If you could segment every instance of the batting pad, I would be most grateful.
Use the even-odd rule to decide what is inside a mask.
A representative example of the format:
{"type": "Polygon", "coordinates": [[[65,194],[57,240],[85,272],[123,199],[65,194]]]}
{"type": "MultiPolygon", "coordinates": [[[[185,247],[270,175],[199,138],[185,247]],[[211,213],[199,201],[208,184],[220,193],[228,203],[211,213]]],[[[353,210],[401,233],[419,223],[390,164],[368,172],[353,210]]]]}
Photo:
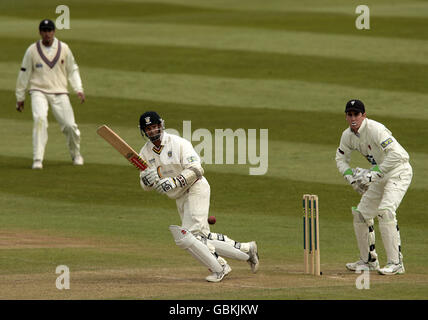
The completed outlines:
{"type": "Polygon", "coordinates": [[[213,272],[222,272],[223,268],[219,262],[218,262],[216,257],[212,254],[207,246],[196,238],[193,234],[186,229],[172,224],[169,228],[172,234],[174,239],[177,246],[183,249],[188,251],[191,255],[204,265],[209,268],[213,272]]]}
{"type": "Polygon", "coordinates": [[[227,258],[230,258],[242,261],[246,261],[249,259],[249,255],[235,248],[234,246],[229,244],[224,241],[214,240],[208,240],[209,242],[213,244],[218,254],[227,258]]]}

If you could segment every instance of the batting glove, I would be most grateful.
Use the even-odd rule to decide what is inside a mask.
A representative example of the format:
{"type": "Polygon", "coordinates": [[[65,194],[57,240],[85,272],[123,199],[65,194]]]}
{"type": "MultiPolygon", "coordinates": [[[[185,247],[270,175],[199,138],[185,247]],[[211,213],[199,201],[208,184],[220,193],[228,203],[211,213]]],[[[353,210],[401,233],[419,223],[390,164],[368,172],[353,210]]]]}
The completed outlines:
{"type": "Polygon", "coordinates": [[[175,178],[168,177],[160,180],[156,183],[154,187],[155,187],[156,191],[162,194],[166,193],[176,188],[177,188],[177,184],[175,178]]]}
{"type": "Polygon", "coordinates": [[[166,193],[178,187],[185,187],[187,184],[185,178],[181,175],[178,176],[174,178],[170,177],[162,179],[156,182],[155,187],[155,188],[160,194],[166,193]]]}
{"type": "Polygon", "coordinates": [[[151,169],[147,169],[141,172],[140,175],[141,180],[144,184],[145,185],[149,187],[153,186],[154,183],[160,179],[156,168],[149,168],[151,169]]]}

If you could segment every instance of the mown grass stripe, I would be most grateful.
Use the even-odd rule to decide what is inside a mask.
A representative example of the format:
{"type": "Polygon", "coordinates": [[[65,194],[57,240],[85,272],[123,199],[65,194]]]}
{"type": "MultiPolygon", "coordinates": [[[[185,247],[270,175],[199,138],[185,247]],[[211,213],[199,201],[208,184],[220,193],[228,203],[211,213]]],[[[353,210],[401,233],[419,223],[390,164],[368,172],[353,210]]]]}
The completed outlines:
{"type": "MultiPolygon", "coordinates": [[[[63,213],[65,219],[75,215],[85,214],[89,220],[96,220],[95,215],[102,220],[102,212],[108,204],[113,206],[106,214],[112,218],[117,214],[134,214],[138,211],[128,212],[127,208],[141,208],[142,215],[147,214],[156,214],[152,208],[153,203],[157,203],[160,212],[170,212],[175,216],[152,218],[170,220],[177,217],[175,201],[168,201],[165,197],[154,192],[144,192],[139,185],[134,171],[127,167],[111,165],[89,164],[80,170],[80,174],[76,174],[76,168],[70,165],[66,166],[47,166],[43,172],[34,172],[30,170],[21,170],[20,165],[22,159],[15,157],[0,156],[0,173],[7,178],[13,175],[14,179],[5,179],[0,194],[0,200],[5,201],[10,193],[12,199],[22,196],[54,201],[59,201],[64,204],[55,209],[55,206],[35,207],[35,212],[40,212],[46,222],[54,216],[59,216],[63,213]],[[86,208],[82,213],[77,208],[82,206],[86,208]],[[98,204],[102,204],[100,211],[96,209],[98,204]],[[37,174],[37,185],[33,182],[37,174]],[[91,213],[90,208],[94,208],[95,212],[91,213]],[[20,184],[13,183],[18,179],[20,184]],[[145,209],[146,203],[149,209],[145,209]],[[60,210],[63,206],[65,211],[60,210]]],[[[342,217],[345,212],[350,212],[349,203],[340,203],[330,194],[339,194],[356,202],[359,200],[358,194],[344,182],[340,184],[333,184],[317,181],[308,182],[286,178],[263,176],[235,175],[225,172],[218,172],[207,170],[205,175],[211,186],[211,195],[212,211],[223,214],[235,211],[245,213],[249,216],[263,214],[267,216],[280,216],[285,214],[293,216],[300,221],[300,210],[301,196],[308,188],[324,200],[323,209],[334,208],[334,213],[343,212],[342,217]],[[278,194],[287,195],[287,198],[278,198],[278,194]],[[276,192],[272,193],[272,186],[276,186],[276,192]],[[225,187],[229,192],[222,191],[225,187]]],[[[419,215],[423,207],[426,190],[411,187],[399,210],[406,213],[406,224],[417,225],[424,218],[419,215]]],[[[32,215],[32,210],[22,212],[23,215],[32,215]]],[[[48,223],[55,225],[62,222],[53,220],[48,223]]],[[[79,221],[75,220],[75,226],[79,226],[79,221]]],[[[7,218],[3,215],[0,220],[7,218]]],[[[17,208],[23,207],[17,204],[17,208]]],[[[17,215],[16,210],[12,214],[17,215]]],[[[16,216],[17,221],[21,218],[16,216]]]]}
{"type": "Polygon", "coordinates": [[[377,63],[347,59],[320,57],[311,55],[305,56],[289,54],[260,53],[236,50],[219,50],[161,46],[127,46],[115,45],[109,46],[109,58],[106,62],[97,58],[97,52],[104,47],[91,43],[74,43],[74,52],[86,52],[80,56],[80,63],[86,66],[153,73],[205,75],[212,77],[240,78],[251,79],[287,79],[311,82],[345,85],[361,88],[373,88],[394,91],[394,90],[426,93],[426,83],[428,79],[428,65],[418,64],[388,63],[377,63]],[[125,60],[120,58],[124,55],[128,58],[125,60]],[[405,80],[412,77],[411,82],[405,80]],[[139,53],[144,51],[144,57],[139,53]]]}
{"type": "MultiPolygon", "coordinates": [[[[307,56],[288,54],[265,53],[234,50],[218,50],[182,47],[115,45],[108,46],[109,56],[104,59],[99,59],[99,52],[107,48],[103,45],[87,42],[71,43],[74,54],[79,57],[79,65],[117,70],[150,73],[199,75],[225,78],[246,79],[297,80],[309,82],[351,86],[356,88],[377,89],[392,91],[401,91],[427,93],[426,86],[428,78],[428,65],[411,63],[379,63],[331,57],[307,56]]],[[[3,59],[9,60],[12,51],[17,52],[16,57],[23,55],[22,44],[17,49],[11,50],[3,59]]],[[[19,57],[12,60],[20,62],[19,57]]]]}
{"type": "MultiPolygon", "coordinates": [[[[310,31],[320,33],[358,35],[360,31],[355,28],[355,7],[350,5],[348,14],[330,12],[292,11],[246,10],[244,5],[241,10],[230,10],[226,8],[216,9],[178,4],[152,2],[134,3],[128,2],[126,6],[119,2],[109,2],[104,3],[94,2],[89,2],[82,6],[72,3],[68,4],[72,8],[74,17],[80,19],[99,19],[104,20],[106,16],[111,20],[157,22],[191,25],[223,25],[241,27],[252,27],[270,30],[281,30],[310,31]]],[[[423,17],[397,17],[379,16],[371,20],[371,29],[366,36],[375,37],[383,37],[423,39],[427,39],[428,20],[423,17]]],[[[41,12],[54,8],[58,5],[47,1],[43,7],[30,6],[25,2],[14,5],[3,4],[0,8],[0,12],[7,12],[7,16],[12,16],[33,19],[40,16],[41,12]]]]}
{"type": "MultiPolygon", "coordinates": [[[[298,1],[289,0],[260,2],[259,0],[238,0],[225,3],[221,1],[212,1],[202,2],[199,0],[158,0],[158,2],[174,4],[178,5],[182,4],[217,9],[224,9],[227,4],[227,10],[242,10],[243,6],[247,10],[263,11],[264,10],[285,12],[289,11],[316,12],[327,12],[353,15],[356,6],[352,3],[339,0],[325,0],[321,2],[312,0],[298,1]]],[[[363,3],[370,7],[373,16],[392,16],[415,17],[424,17],[428,16],[428,6],[425,2],[416,0],[395,1],[387,0],[368,0],[363,3]]],[[[134,1],[145,1],[143,0],[131,0],[134,1]]]]}
{"type": "MultiPolygon", "coordinates": [[[[212,12],[175,16],[152,17],[144,20],[147,21],[156,21],[167,22],[176,24],[199,25],[222,25],[242,27],[248,26],[271,30],[287,30],[333,34],[359,35],[361,30],[356,29],[355,25],[356,15],[354,15],[355,7],[351,7],[349,14],[342,14],[327,12],[304,12],[306,11],[271,12],[267,11],[263,12],[247,11],[243,10],[239,11],[212,12]]],[[[379,16],[371,19],[370,31],[367,31],[367,36],[372,37],[380,37],[401,38],[420,39],[424,40],[428,39],[428,34],[426,31],[428,27],[428,20],[424,17],[397,17],[379,16]]]]}
{"type": "MultiPolygon", "coordinates": [[[[336,106],[336,111],[323,110],[322,105],[314,105],[312,110],[279,110],[259,108],[249,108],[242,112],[244,106],[232,106],[220,108],[204,104],[192,105],[151,100],[142,100],[101,97],[95,98],[91,101],[87,101],[87,105],[80,105],[73,96],[77,122],[82,125],[92,126],[95,130],[96,126],[108,122],[107,124],[128,127],[133,132],[138,132],[137,125],[139,116],[148,109],[156,109],[164,117],[167,127],[176,129],[182,132],[183,120],[192,120],[192,130],[199,128],[205,128],[212,131],[217,128],[231,128],[235,130],[239,128],[254,129],[269,128],[269,140],[300,142],[306,143],[310,142],[337,146],[342,131],[347,127],[344,117],[344,106],[336,106]],[[106,105],[114,106],[114,117],[104,114],[106,105]],[[302,129],[310,127],[315,131],[302,129]]],[[[381,115],[372,116],[371,109],[376,107],[367,102],[367,109],[368,117],[385,124],[408,151],[426,152],[425,144],[419,142],[419,137],[428,135],[428,129],[426,125],[426,118],[417,119],[394,117],[388,113],[381,115]]],[[[31,117],[29,101],[27,103],[28,109],[22,114],[17,112],[14,108],[14,97],[11,92],[5,99],[11,106],[3,116],[3,119],[20,120],[28,120],[28,127],[31,123],[31,117]]],[[[7,127],[16,126],[14,122],[9,126],[7,121],[3,125],[3,129],[7,135],[7,127]]],[[[132,133],[128,139],[133,139],[132,133]]],[[[0,97],[4,97],[1,91],[0,97]]],[[[54,120],[51,114],[51,122],[54,120]]]]}
{"type": "MultiPolygon", "coordinates": [[[[390,91],[371,89],[364,89],[347,86],[291,80],[237,79],[191,75],[165,74],[159,74],[92,68],[80,66],[84,87],[88,96],[88,104],[100,101],[110,104],[122,114],[126,114],[133,106],[163,106],[168,105],[187,106],[195,108],[202,107],[220,107],[219,113],[224,108],[249,108],[303,111],[323,111],[342,115],[346,101],[353,98],[359,98],[365,102],[369,116],[376,116],[427,120],[426,105],[428,101],[428,95],[424,94],[399,91],[390,91]]],[[[0,63],[0,69],[3,76],[0,80],[0,86],[5,90],[0,92],[4,105],[9,106],[3,117],[19,116],[14,109],[15,101],[14,91],[19,64],[5,63],[0,63]]],[[[92,109],[83,106],[78,108],[90,113],[92,109]]],[[[117,113],[114,117],[121,117],[117,113]]]]}
{"type": "MultiPolygon", "coordinates": [[[[73,27],[69,30],[58,30],[56,34],[63,41],[79,42],[84,41],[97,42],[105,45],[112,44],[185,46],[190,47],[229,50],[238,50],[262,52],[301,54],[343,58],[368,61],[416,63],[427,64],[428,43],[422,40],[412,40],[401,38],[392,39],[367,37],[364,33],[351,37],[347,35],[327,34],[308,32],[265,30],[247,27],[207,26],[190,27],[185,25],[176,25],[171,29],[171,24],[153,23],[135,23],[92,20],[81,20],[73,19],[73,27]]],[[[0,22],[0,37],[2,42],[14,42],[22,46],[28,45],[36,40],[34,33],[34,23],[18,19],[6,18],[0,22]]],[[[3,55],[8,53],[3,51],[3,55]]]]}
{"type": "MultiPolygon", "coordinates": [[[[207,118],[212,118],[213,124],[199,120],[192,122],[192,132],[200,128],[208,129],[212,135],[212,156],[206,159],[205,167],[206,172],[219,173],[242,176],[248,176],[251,168],[255,168],[268,166],[267,174],[259,178],[272,177],[302,181],[344,185],[345,182],[337,170],[334,158],[339,142],[341,133],[345,126],[341,121],[323,121],[331,116],[327,114],[314,115],[319,120],[313,128],[319,135],[301,129],[309,126],[314,122],[311,117],[304,113],[298,114],[293,119],[291,114],[285,114],[283,122],[273,122],[269,120],[279,118],[280,114],[266,114],[254,117],[255,114],[240,118],[236,116],[232,117],[226,122],[222,123],[218,115],[206,112],[207,118]],[[216,164],[215,134],[213,130],[231,128],[236,131],[238,122],[247,133],[249,128],[260,130],[260,124],[256,123],[257,119],[269,129],[269,139],[268,164],[261,162],[250,164],[248,154],[245,153],[246,165],[238,165],[238,150],[235,143],[234,156],[234,165],[216,164]],[[286,128],[283,132],[282,140],[278,140],[277,134],[281,125],[286,128]],[[301,165],[311,169],[301,172],[301,165]],[[324,126],[330,129],[325,131],[324,126]]],[[[95,132],[97,125],[93,124],[80,124],[80,130],[82,134],[82,150],[87,164],[108,166],[110,165],[119,166],[128,171],[132,181],[136,181],[137,171],[109,145],[97,136],[95,132]]],[[[5,148],[0,151],[0,155],[23,158],[21,163],[26,162],[25,168],[31,168],[31,129],[32,125],[31,121],[0,120],[0,124],[4,133],[12,131],[17,127],[21,127],[22,133],[15,141],[17,146],[12,150],[5,148]]],[[[424,167],[428,160],[428,154],[424,148],[416,150],[409,148],[408,141],[416,140],[417,136],[410,137],[408,131],[401,131],[399,136],[393,129],[394,135],[398,140],[410,153],[411,162],[417,175],[413,177],[412,188],[427,189],[425,182],[428,178],[428,170],[424,167]]],[[[64,167],[68,170],[74,170],[71,166],[71,161],[64,143],[64,138],[56,124],[52,122],[50,130],[50,146],[46,153],[46,162],[49,171],[51,167],[64,167]]],[[[120,125],[108,122],[110,126],[133,147],[139,151],[146,141],[141,138],[136,127],[124,124],[120,125]]],[[[174,113],[158,111],[166,118],[166,128],[175,128],[182,134],[182,123],[175,121],[174,113]]],[[[352,158],[352,167],[369,167],[367,160],[356,152],[352,158]]],[[[202,141],[193,139],[193,145],[197,147],[202,141]]],[[[389,128],[391,128],[389,121],[385,121],[389,128]]],[[[72,172],[81,173],[76,170],[72,172]]]]}

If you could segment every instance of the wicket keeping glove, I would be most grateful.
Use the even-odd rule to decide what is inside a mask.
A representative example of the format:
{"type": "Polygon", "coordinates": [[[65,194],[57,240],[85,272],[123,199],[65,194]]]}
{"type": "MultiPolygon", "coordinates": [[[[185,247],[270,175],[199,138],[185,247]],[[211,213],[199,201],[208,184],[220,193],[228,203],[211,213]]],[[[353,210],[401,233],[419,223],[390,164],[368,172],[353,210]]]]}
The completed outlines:
{"type": "Polygon", "coordinates": [[[368,187],[361,184],[355,177],[355,172],[356,172],[358,168],[356,169],[349,169],[345,171],[344,176],[344,177],[352,187],[355,191],[362,195],[363,194],[367,191],[368,187]]]}
{"type": "Polygon", "coordinates": [[[384,177],[384,175],[380,170],[378,166],[375,166],[370,169],[371,170],[367,169],[356,168],[355,172],[354,177],[361,185],[368,187],[371,183],[379,181],[384,177]]]}
{"type": "Polygon", "coordinates": [[[145,185],[149,187],[153,186],[154,183],[160,179],[156,168],[149,168],[151,169],[147,169],[141,172],[140,175],[141,180],[144,184],[145,185]]]}

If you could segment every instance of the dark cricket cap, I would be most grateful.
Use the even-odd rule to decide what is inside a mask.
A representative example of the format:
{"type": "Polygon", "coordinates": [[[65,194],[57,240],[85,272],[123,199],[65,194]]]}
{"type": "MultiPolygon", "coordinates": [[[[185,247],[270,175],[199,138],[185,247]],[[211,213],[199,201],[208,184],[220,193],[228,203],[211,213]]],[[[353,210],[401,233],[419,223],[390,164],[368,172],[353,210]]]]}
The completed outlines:
{"type": "Polygon", "coordinates": [[[362,101],[355,99],[351,99],[353,100],[348,101],[346,105],[345,112],[346,113],[350,111],[361,112],[363,115],[365,112],[365,107],[362,101]]]}
{"type": "Polygon", "coordinates": [[[39,31],[44,30],[55,30],[55,25],[53,21],[48,19],[45,19],[41,21],[39,25],[39,31]]]}

